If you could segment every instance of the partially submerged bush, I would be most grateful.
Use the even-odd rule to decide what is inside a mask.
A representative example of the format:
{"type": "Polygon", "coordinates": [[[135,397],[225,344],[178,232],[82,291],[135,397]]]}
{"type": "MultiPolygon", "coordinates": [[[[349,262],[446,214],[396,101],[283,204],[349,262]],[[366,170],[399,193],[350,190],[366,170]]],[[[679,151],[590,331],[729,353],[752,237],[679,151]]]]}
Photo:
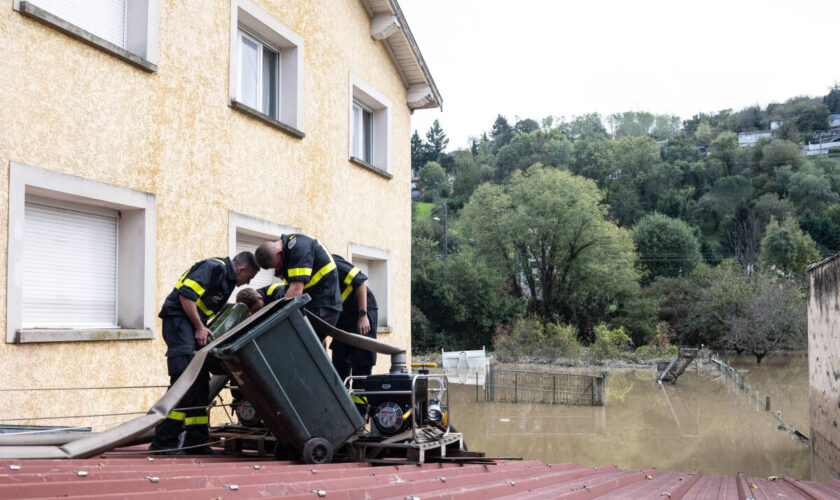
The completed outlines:
{"type": "Polygon", "coordinates": [[[525,317],[519,319],[508,329],[498,334],[495,338],[494,346],[499,359],[503,361],[515,361],[523,357],[550,359],[556,359],[562,357],[576,357],[580,355],[582,347],[577,339],[576,330],[573,325],[549,323],[545,325],[535,317],[525,317]]]}
{"type": "Polygon", "coordinates": [[[590,353],[593,358],[598,359],[613,358],[617,357],[630,346],[631,340],[622,327],[615,329],[610,329],[606,324],[599,324],[594,328],[595,340],[590,347],[590,353]]]}

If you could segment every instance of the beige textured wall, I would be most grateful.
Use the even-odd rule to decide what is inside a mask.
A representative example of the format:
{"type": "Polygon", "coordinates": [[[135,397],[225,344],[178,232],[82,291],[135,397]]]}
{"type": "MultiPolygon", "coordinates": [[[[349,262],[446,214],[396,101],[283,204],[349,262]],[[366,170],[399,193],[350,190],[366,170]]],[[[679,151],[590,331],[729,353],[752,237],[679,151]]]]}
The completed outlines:
{"type": "Polygon", "coordinates": [[[809,387],[812,464],[812,474],[816,480],[826,480],[829,476],[836,477],[840,471],[840,406],[840,316],[840,302],[837,297],[840,292],[840,258],[836,256],[809,270],[808,336],[809,344],[809,387]]]}
{"type": "MultiPolygon", "coordinates": [[[[348,241],[391,251],[391,332],[379,338],[409,348],[410,270],[410,204],[408,190],[410,171],[410,112],[406,105],[406,89],[385,46],[371,38],[369,17],[359,0],[321,0],[301,2],[253,0],[304,38],[304,140],[299,140],[228,106],[230,2],[161,2],[158,73],[151,74],[13,11],[10,0],[0,8],[0,74],[4,76],[0,94],[0,206],[5,213],[0,219],[0,266],[6,267],[9,161],[14,161],[157,195],[157,308],[184,269],[196,260],[228,253],[228,211],[299,227],[322,240],[335,253],[346,255],[348,241]],[[348,162],[349,74],[353,72],[392,101],[391,181],[348,162]]],[[[5,387],[76,387],[167,384],[163,341],[156,340],[44,344],[0,344],[0,367],[5,387]]],[[[145,411],[163,389],[115,391],[4,393],[0,418],[145,411]]],[[[6,273],[0,271],[0,331],[5,331],[6,273]]],[[[58,255],[52,265],[72,265],[72,255],[58,255]]],[[[96,421],[61,420],[64,425],[96,421]]],[[[380,370],[388,360],[381,356],[380,370]]],[[[110,417],[97,422],[120,420],[110,417]]]]}

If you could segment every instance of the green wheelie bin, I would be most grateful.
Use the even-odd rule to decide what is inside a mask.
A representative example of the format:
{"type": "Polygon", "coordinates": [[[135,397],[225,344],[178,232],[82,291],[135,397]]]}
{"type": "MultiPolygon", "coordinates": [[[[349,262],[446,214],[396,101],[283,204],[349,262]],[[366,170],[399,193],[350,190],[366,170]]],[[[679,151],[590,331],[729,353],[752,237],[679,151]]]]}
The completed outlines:
{"type": "Polygon", "coordinates": [[[331,461],[334,451],[364,428],[364,422],[333,366],[317,335],[301,309],[309,300],[309,295],[305,294],[291,299],[283,299],[280,304],[271,304],[268,316],[254,322],[246,321],[236,327],[211,350],[211,354],[231,377],[245,397],[256,409],[278,442],[274,455],[279,459],[301,459],[307,463],[326,463],[331,461]]]}

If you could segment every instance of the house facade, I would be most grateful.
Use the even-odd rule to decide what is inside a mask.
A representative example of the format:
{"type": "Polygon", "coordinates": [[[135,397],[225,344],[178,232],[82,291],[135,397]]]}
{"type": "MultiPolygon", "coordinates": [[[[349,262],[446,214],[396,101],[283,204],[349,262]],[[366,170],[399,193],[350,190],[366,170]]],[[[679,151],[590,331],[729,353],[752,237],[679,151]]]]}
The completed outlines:
{"type": "MultiPolygon", "coordinates": [[[[294,230],[317,237],[332,253],[343,255],[366,272],[379,303],[380,339],[410,349],[410,197],[404,186],[410,182],[410,114],[415,110],[439,106],[443,103],[396,0],[360,0],[171,2],[154,0],[13,0],[0,9],[0,64],[6,79],[0,93],[0,116],[5,124],[0,141],[0,204],[7,212],[0,220],[0,260],[6,268],[0,274],[0,329],[6,336],[0,348],[0,369],[7,375],[6,388],[71,388],[168,385],[157,310],[180,276],[194,262],[208,257],[232,255],[294,230]]],[[[29,423],[25,417],[129,413],[146,410],[163,392],[159,386],[124,389],[10,392],[0,423],[29,423]]],[[[260,273],[251,286],[271,283],[271,272],[260,273]]],[[[76,419],[45,422],[51,425],[81,425],[76,419]]],[[[103,417],[82,422],[104,424],[116,417],[103,417]]]]}
{"type": "Polygon", "coordinates": [[[840,253],[817,264],[811,265],[808,270],[808,347],[811,467],[813,479],[823,481],[840,474],[840,388],[837,383],[840,373],[840,253]]]}

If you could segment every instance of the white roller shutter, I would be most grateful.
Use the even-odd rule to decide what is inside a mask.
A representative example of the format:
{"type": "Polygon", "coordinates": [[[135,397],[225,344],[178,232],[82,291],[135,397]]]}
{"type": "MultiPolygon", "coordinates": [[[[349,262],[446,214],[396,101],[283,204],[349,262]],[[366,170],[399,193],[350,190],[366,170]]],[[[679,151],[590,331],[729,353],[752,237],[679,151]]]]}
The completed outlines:
{"type": "MultiPolygon", "coordinates": [[[[247,287],[257,289],[280,281],[274,277],[274,270],[270,269],[261,269],[248,285],[236,288],[229,298],[229,302],[235,302],[236,295],[240,289],[247,287]]],[[[267,240],[237,233],[236,248],[236,254],[245,251],[254,252],[258,246],[267,240]]]]}
{"type": "Polygon", "coordinates": [[[118,215],[116,211],[93,208],[89,211],[84,207],[61,203],[51,205],[40,200],[25,202],[25,213],[23,249],[22,328],[117,328],[117,251],[118,215]]]}
{"type": "Polygon", "coordinates": [[[125,49],[126,0],[29,0],[30,3],[51,13],[63,20],[119,46],[125,49]]]}

